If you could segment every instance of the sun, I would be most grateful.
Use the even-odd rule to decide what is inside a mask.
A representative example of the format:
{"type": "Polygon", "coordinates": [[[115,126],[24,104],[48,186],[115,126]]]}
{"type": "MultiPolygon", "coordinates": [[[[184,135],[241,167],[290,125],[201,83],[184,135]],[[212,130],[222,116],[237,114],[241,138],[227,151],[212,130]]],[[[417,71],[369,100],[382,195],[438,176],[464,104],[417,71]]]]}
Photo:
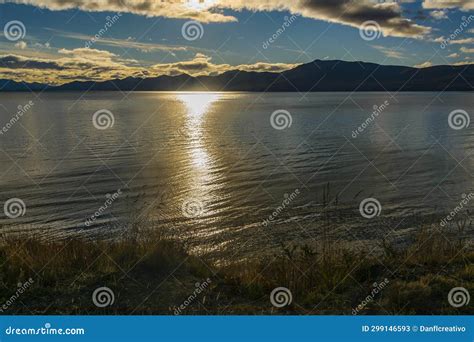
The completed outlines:
{"type": "Polygon", "coordinates": [[[186,0],[184,3],[185,7],[195,10],[203,10],[213,6],[217,1],[215,0],[186,0]]]}

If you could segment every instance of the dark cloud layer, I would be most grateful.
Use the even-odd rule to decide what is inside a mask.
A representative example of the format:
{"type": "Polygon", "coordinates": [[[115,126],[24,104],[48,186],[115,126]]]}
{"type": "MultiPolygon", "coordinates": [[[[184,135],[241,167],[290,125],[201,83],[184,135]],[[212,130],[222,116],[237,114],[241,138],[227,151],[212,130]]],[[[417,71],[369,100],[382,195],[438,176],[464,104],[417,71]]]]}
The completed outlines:
{"type": "Polygon", "coordinates": [[[11,69],[26,69],[59,70],[64,70],[64,67],[53,61],[49,61],[40,59],[26,58],[21,56],[13,55],[5,55],[0,57],[0,67],[3,67],[11,69]]]}
{"type": "Polygon", "coordinates": [[[232,70],[281,72],[295,67],[299,64],[269,63],[260,62],[253,64],[234,65],[224,64],[214,64],[209,56],[199,53],[191,60],[162,64],[157,64],[147,67],[137,66],[125,59],[121,59],[108,51],[80,48],[72,50],[62,49],[58,52],[66,57],[54,59],[21,56],[12,54],[0,55],[0,74],[17,81],[36,82],[52,84],[60,84],[74,80],[83,81],[87,80],[98,81],[130,77],[150,77],[164,75],[171,75],[188,74],[194,76],[219,74],[232,70]]]}
{"type": "MultiPolygon", "coordinates": [[[[160,16],[172,18],[194,19],[205,23],[212,22],[229,22],[238,20],[231,15],[223,14],[222,9],[261,11],[280,11],[284,10],[310,18],[332,22],[357,27],[370,20],[377,21],[383,33],[388,36],[411,37],[420,37],[429,32],[429,27],[419,25],[409,19],[403,17],[399,4],[395,2],[379,3],[367,0],[291,0],[205,0],[200,3],[170,0],[40,0],[0,0],[0,2],[10,2],[33,5],[54,10],[62,10],[76,8],[87,11],[102,11],[125,12],[148,16],[160,16]]],[[[432,0],[427,2],[431,3],[436,1],[432,0]]]]}

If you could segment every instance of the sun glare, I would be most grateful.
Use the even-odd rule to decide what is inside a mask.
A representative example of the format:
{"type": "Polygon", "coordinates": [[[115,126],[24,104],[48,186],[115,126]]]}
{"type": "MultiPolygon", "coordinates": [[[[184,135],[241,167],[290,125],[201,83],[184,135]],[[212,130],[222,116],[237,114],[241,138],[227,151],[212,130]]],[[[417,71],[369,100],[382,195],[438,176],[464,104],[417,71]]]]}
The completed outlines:
{"type": "Polygon", "coordinates": [[[189,139],[189,144],[190,158],[197,171],[201,172],[201,177],[205,177],[206,171],[208,169],[211,162],[209,155],[206,148],[203,126],[205,115],[209,110],[212,104],[218,100],[221,96],[221,93],[194,92],[192,93],[185,93],[177,94],[177,98],[185,106],[187,118],[186,123],[189,139]]]}
{"type": "Polygon", "coordinates": [[[201,92],[185,92],[175,94],[177,100],[182,103],[182,107],[184,116],[186,135],[185,149],[189,165],[192,171],[189,186],[190,191],[189,196],[197,198],[204,203],[211,202],[212,198],[205,184],[213,184],[215,181],[215,177],[211,171],[214,167],[215,160],[210,152],[210,138],[209,133],[206,128],[206,122],[207,118],[213,109],[212,105],[223,95],[219,93],[201,92]]]}
{"type": "Polygon", "coordinates": [[[221,94],[217,93],[208,93],[202,92],[204,93],[185,93],[177,95],[177,97],[186,107],[188,115],[192,117],[199,117],[205,114],[209,107],[216,101],[220,98],[221,94]]]}
{"type": "Polygon", "coordinates": [[[186,1],[185,2],[185,6],[188,8],[196,10],[202,10],[210,7],[217,1],[213,0],[188,0],[186,1]]]}

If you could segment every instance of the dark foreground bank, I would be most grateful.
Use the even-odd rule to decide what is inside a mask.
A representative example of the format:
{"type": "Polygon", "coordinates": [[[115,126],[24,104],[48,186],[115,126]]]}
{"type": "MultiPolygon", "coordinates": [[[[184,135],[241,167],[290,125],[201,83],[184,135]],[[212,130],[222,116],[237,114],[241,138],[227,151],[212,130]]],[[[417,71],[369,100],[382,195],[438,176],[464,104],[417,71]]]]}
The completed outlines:
{"type": "Polygon", "coordinates": [[[59,241],[42,241],[29,237],[4,238],[0,250],[0,313],[5,315],[24,314],[291,314],[472,314],[472,302],[455,308],[448,296],[453,288],[462,287],[474,294],[474,255],[465,239],[458,238],[455,231],[449,232],[420,227],[419,232],[407,248],[395,248],[387,244],[381,244],[381,252],[353,251],[343,249],[328,241],[318,251],[306,246],[283,246],[280,254],[262,260],[242,262],[231,266],[217,267],[209,261],[187,254],[182,245],[163,237],[160,233],[141,232],[129,235],[118,241],[108,242],[94,242],[78,239],[59,241]]]}

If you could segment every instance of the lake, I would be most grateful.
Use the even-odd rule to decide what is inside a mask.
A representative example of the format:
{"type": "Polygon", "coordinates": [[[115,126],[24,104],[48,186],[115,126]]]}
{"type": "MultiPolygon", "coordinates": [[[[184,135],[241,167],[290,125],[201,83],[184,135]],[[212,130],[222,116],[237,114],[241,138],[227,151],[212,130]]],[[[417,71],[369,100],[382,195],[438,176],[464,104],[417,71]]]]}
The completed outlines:
{"type": "MultiPolygon", "coordinates": [[[[474,190],[472,175],[474,159],[474,125],[457,129],[450,127],[449,114],[455,110],[473,113],[474,101],[471,93],[198,93],[142,92],[124,93],[116,92],[65,93],[0,93],[0,174],[2,207],[1,224],[2,233],[26,232],[49,239],[80,235],[95,239],[119,237],[138,221],[145,220],[150,228],[163,229],[184,241],[193,253],[238,258],[266,253],[290,242],[317,244],[322,236],[356,246],[366,246],[383,238],[401,242],[417,228],[417,220],[434,215],[446,215],[474,190]],[[359,207],[366,198],[371,206],[363,216],[359,207]]],[[[472,209],[474,201],[464,206],[472,209]]]]}

